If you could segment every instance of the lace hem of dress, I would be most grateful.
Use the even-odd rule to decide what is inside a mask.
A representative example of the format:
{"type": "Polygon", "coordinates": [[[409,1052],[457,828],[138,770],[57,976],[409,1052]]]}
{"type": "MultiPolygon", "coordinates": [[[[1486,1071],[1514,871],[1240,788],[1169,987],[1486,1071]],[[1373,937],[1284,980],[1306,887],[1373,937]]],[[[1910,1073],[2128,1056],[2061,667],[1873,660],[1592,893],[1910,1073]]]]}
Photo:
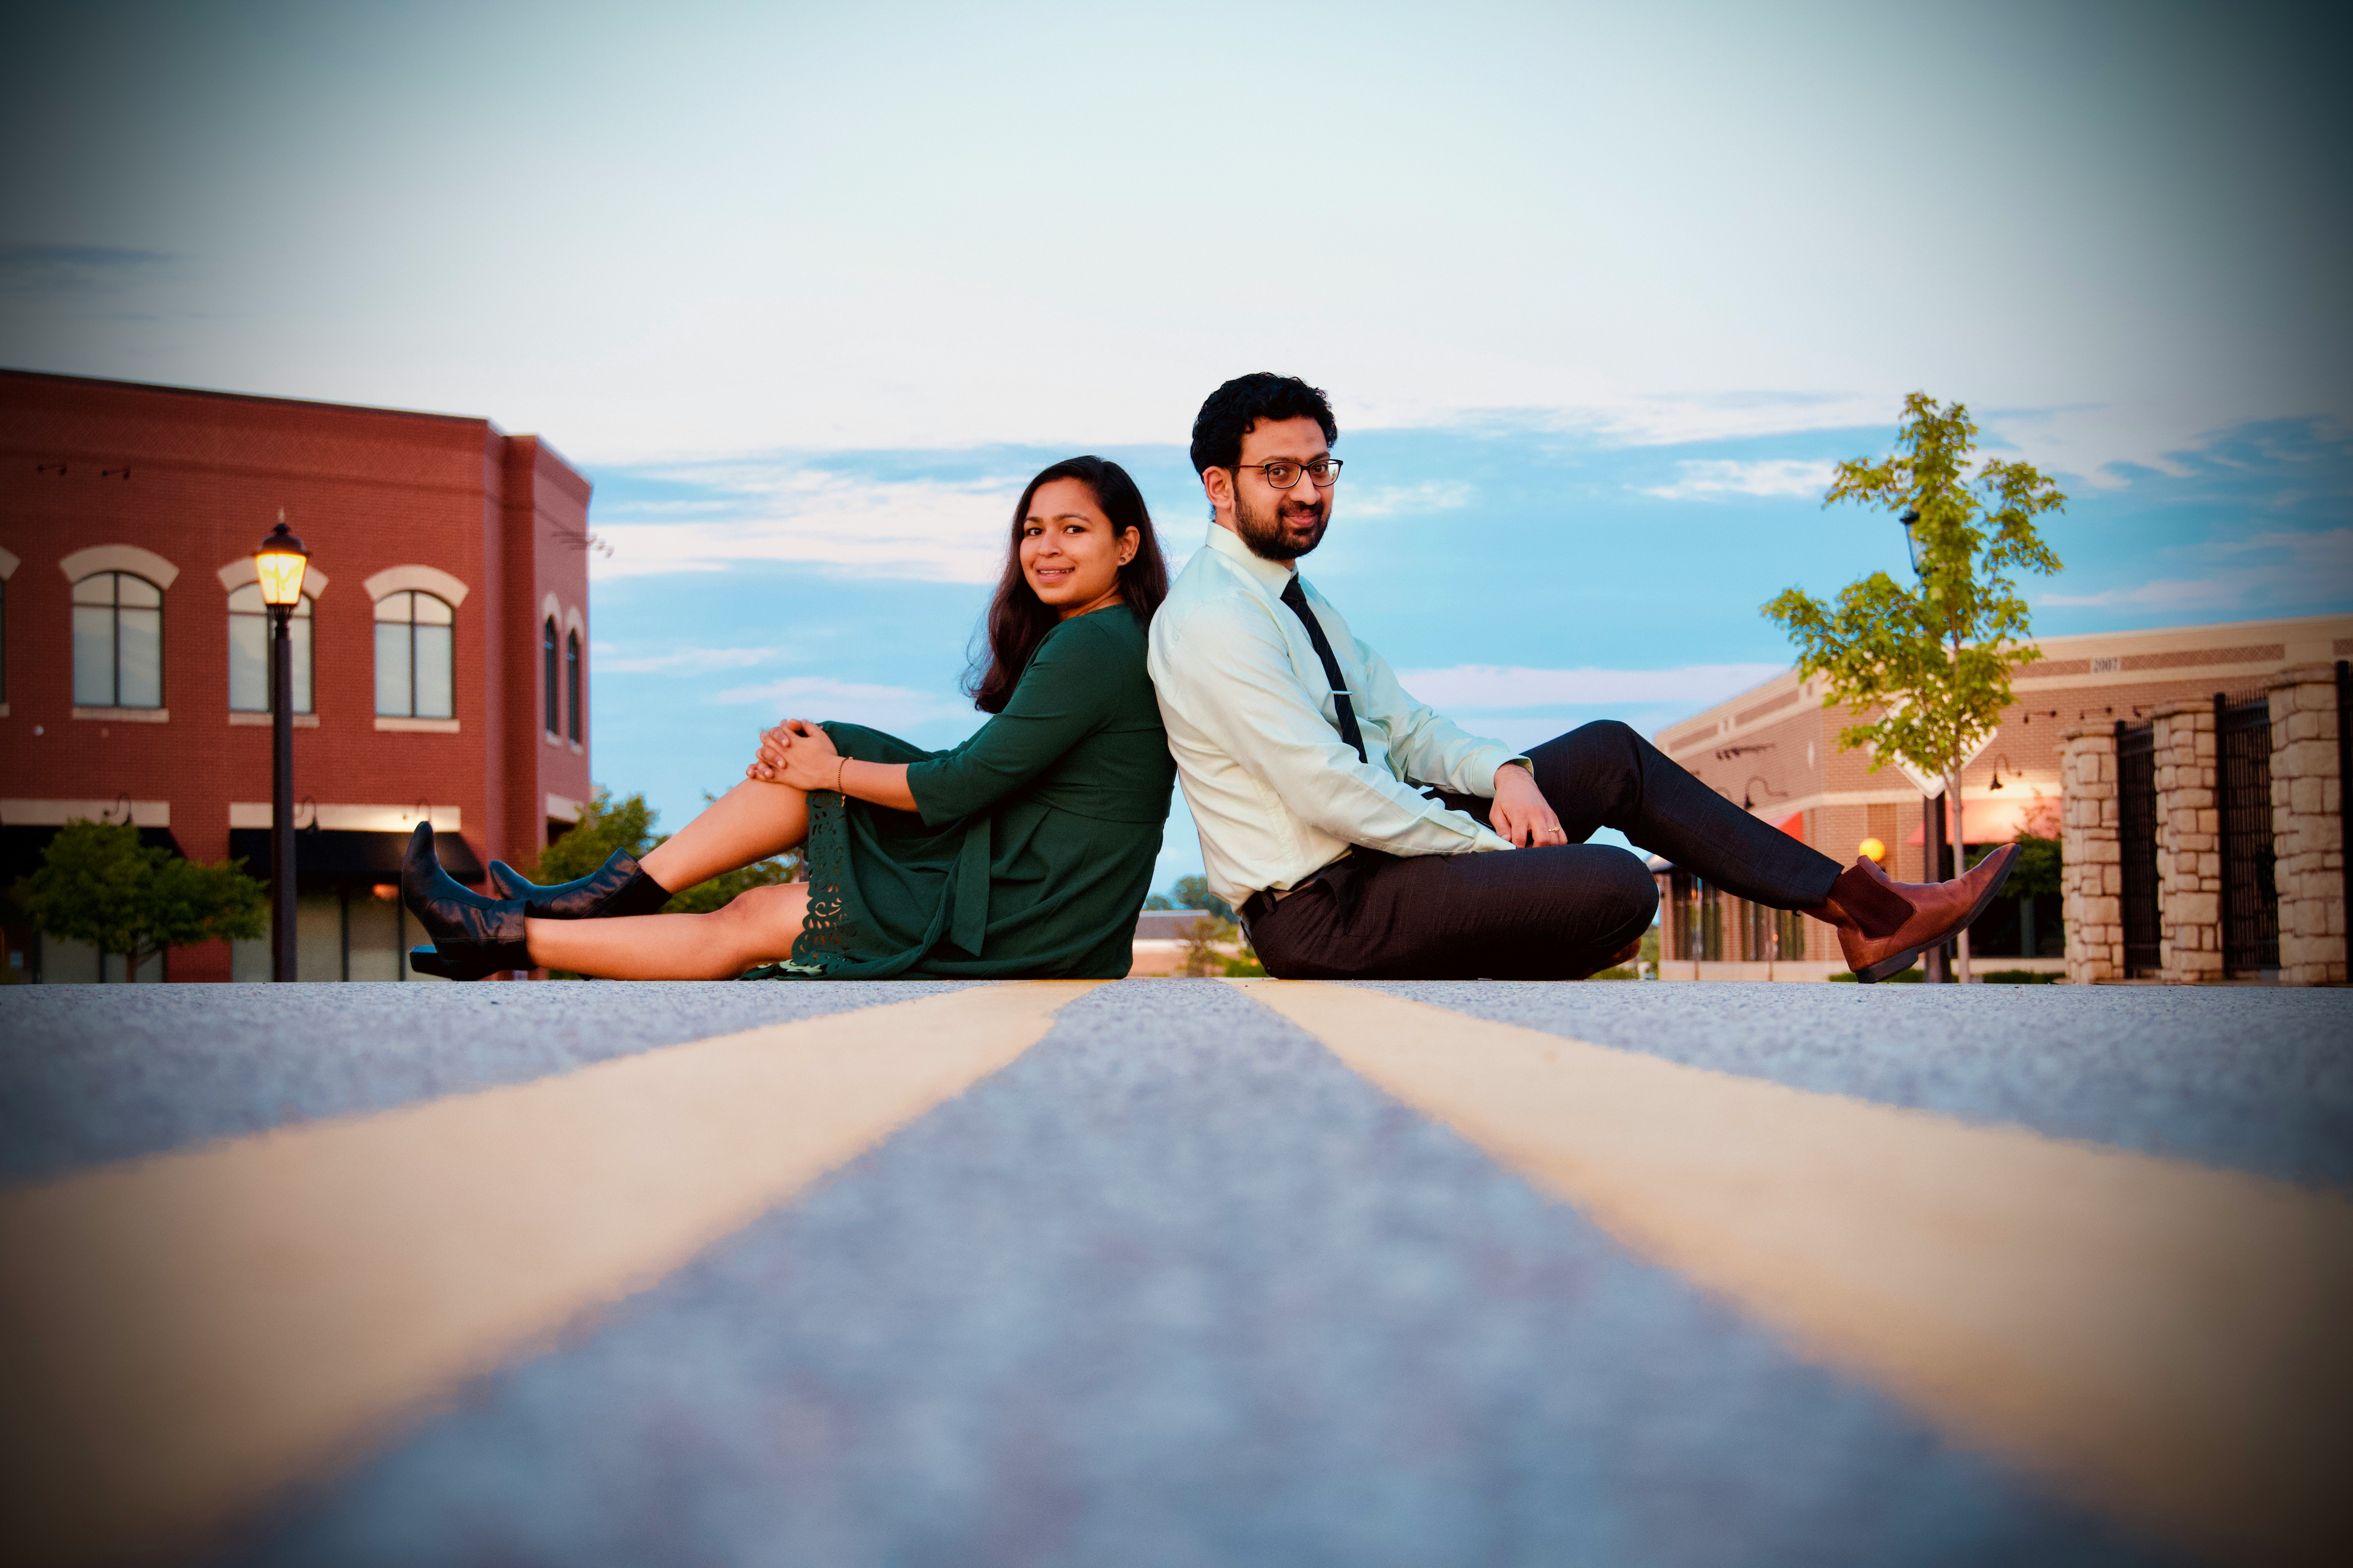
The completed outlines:
{"type": "Polygon", "coordinates": [[[815,791],[807,795],[810,824],[802,854],[810,890],[801,933],[786,962],[765,967],[787,973],[818,974],[824,973],[828,958],[839,959],[845,933],[843,880],[849,856],[845,796],[835,791],[815,791]]]}

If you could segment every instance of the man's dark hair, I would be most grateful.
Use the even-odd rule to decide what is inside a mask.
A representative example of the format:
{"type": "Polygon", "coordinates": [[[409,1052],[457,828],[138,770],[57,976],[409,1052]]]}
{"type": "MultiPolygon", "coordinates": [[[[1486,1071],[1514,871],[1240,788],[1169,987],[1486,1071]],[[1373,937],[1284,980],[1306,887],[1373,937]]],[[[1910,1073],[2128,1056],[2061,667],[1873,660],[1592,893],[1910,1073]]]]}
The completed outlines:
{"type": "Polygon", "coordinates": [[[1231,379],[1214,391],[1202,405],[1192,430],[1190,456],[1198,474],[1212,468],[1231,468],[1239,464],[1243,437],[1258,422],[1308,417],[1317,420],[1327,444],[1337,442],[1336,424],[1324,393],[1297,378],[1261,372],[1231,379]]]}

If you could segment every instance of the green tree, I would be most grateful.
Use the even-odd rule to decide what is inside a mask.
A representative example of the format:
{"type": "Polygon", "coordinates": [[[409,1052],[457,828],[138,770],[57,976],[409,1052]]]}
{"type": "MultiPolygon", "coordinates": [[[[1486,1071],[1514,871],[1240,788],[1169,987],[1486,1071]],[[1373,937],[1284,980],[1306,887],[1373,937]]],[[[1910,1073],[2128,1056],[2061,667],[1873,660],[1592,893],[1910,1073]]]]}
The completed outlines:
{"type": "Polygon", "coordinates": [[[1185,933],[1185,953],[1174,973],[1183,976],[1263,977],[1266,973],[1237,922],[1208,916],[1192,921],[1185,933]],[[1230,955],[1223,950],[1229,943],[1239,950],[1230,955]]]}
{"type": "MultiPolygon", "coordinates": [[[[1972,468],[1978,431],[1965,406],[1915,393],[1906,398],[1894,455],[1875,463],[1862,458],[1841,463],[1824,505],[1852,500],[1898,515],[1916,511],[1917,581],[1908,589],[1882,571],[1852,584],[1829,605],[1793,586],[1762,607],[1799,647],[1800,674],[1825,678],[1824,707],[1843,704],[1870,717],[1840,731],[1841,746],[1872,751],[1871,772],[1897,758],[1945,784],[1957,846],[1965,845],[1958,783],[1959,767],[2010,703],[2013,669],[2042,656],[2029,642],[2030,612],[2010,573],[2055,573],[2062,564],[2037,532],[2036,516],[2063,509],[2066,497],[2031,465],[1989,457],[1972,468]]],[[[1961,942],[1962,978],[1968,978],[1967,936],[1961,942]]]]}
{"type": "Polygon", "coordinates": [[[607,787],[599,784],[574,826],[543,850],[526,874],[534,881],[549,884],[571,880],[595,871],[617,849],[639,858],[659,842],[652,830],[658,815],[637,792],[616,802],[607,787]]]}
{"type": "Polygon", "coordinates": [[[243,869],[242,859],[195,864],[164,848],[142,846],[136,827],[74,818],[61,828],[45,850],[43,866],[19,884],[18,898],[38,929],[58,939],[90,942],[102,952],[123,955],[127,981],[141,963],[169,949],[219,939],[251,940],[266,930],[267,890],[243,869]]]}
{"type": "Polygon", "coordinates": [[[2013,840],[2021,847],[2021,853],[2004,889],[2005,895],[2021,898],[2058,895],[2062,891],[2063,846],[2059,838],[2040,837],[2021,828],[2013,840]]]}
{"type": "Polygon", "coordinates": [[[1172,885],[1171,893],[1176,908],[1205,910],[1221,921],[1231,922],[1237,920],[1232,907],[1210,892],[1205,876],[1193,875],[1177,879],[1172,885]]]}

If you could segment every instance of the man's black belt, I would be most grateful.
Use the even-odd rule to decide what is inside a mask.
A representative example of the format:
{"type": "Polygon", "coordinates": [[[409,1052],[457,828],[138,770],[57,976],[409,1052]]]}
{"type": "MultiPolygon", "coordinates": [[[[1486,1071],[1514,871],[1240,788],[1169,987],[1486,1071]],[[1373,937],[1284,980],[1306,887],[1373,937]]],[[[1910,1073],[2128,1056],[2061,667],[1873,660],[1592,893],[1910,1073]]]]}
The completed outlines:
{"type": "MultiPolygon", "coordinates": [[[[1271,912],[1281,900],[1303,891],[1316,882],[1333,879],[1345,869],[1352,871],[1361,868],[1366,858],[1374,854],[1358,846],[1295,882],[1292,887],[1278,893],[1271,889],[1261,889],[1250,895],[1238,909],[1237,913],[1245,929],[1271,912]]],[[[1345,912],[1353,914],[1353,884],[1343,885],[1342,900],[1345,912]]]]}

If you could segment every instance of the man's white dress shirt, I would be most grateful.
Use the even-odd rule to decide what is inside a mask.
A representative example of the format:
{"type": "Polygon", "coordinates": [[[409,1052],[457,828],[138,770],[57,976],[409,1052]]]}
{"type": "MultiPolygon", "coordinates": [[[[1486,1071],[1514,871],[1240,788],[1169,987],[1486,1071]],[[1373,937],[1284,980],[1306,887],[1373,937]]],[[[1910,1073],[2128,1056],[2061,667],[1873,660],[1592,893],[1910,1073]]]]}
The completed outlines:
{"type": "Polygon", "coordinates": [[[1205,548],[1183,569],[1150,625],[1149,668],[1185,795],[1201,838],[1207,880],[1213,893],[1238,906],[1257,889],[1286,889],[1358,845],[1409,857],[1507,849],[1505,841],[1471,817],[1423,796],[1406,781],[1491,798],[1496,769],[1522,758],[1500,743],[1471,736],[1403,690],[1388,666],[1303,578],[1304,595],[1342,666],[1369,760],[1361,762],[1336,730],[1336,707],[1321,661],[1300,618],[1280,601],[1292,570],[1253,554],[1235,533],[1213,523],[1205,548]]]}

